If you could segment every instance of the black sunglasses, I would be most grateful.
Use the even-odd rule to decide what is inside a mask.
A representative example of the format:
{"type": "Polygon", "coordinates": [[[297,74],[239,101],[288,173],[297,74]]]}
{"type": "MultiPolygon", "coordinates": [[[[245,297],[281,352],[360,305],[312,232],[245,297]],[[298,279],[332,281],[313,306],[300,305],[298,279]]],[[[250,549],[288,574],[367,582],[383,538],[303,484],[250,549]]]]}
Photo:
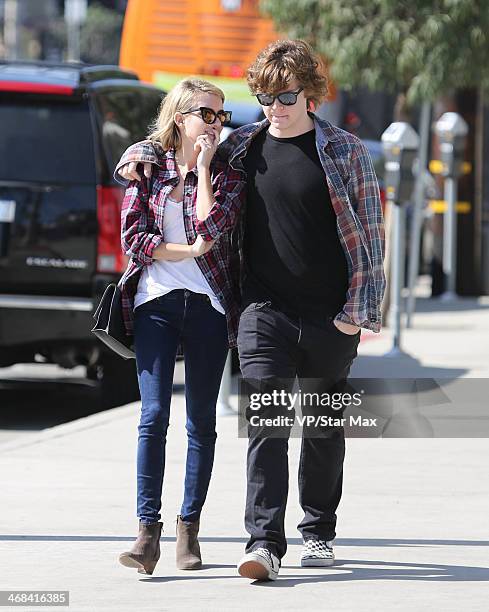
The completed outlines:
{"type": "Polygon", "coordinates": [[[215,123],[217,117],[219,119],[222,125],[227,125],[231,121],[232,111],[220,110],[216,112],[212,109],[207,107],[200,107],[184,112],[180,113],[183,115],[188,114],[199,111],[202,119],[206,124],[211,124],[215,123]]]}
{"type": "Polygon", "coordinates": [[[276,98],[277,98],[282,105],[289,106],[293,105],[297,102],[297,98],[298,94],[304,90],[301,88],[295,92],[284,92],[279,94],[275,96],[271,94],[261,93],[255,95],[259,103],[264,106],[271,106],[276,98]]]}

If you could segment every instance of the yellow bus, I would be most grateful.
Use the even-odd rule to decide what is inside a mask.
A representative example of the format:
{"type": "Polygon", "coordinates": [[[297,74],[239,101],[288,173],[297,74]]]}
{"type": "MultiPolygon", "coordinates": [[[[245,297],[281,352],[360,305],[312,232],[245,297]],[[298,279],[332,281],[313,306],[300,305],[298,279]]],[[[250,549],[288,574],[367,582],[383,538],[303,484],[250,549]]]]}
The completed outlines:
{"type": "Polygon", "coordinates": [[[135,70],[143,80],[153,81],[155,72],[210,75],[229,77],[241,77],[259,49],[278,37],[271,21],[260,16],[258,9],[258,0],[128,0],[121,44],[120,65],[135,70]]]}
{"type": "Polygon", "coordinates": [[[250,95],[244,81],[246,70],[261,49],[281,36],[275,31],[272,21],[259,14],[259,0],[128,0],[123,29],[120,54],[120,67],[134,70],[140,78],[167,90],[179,79],[189,75],[203,75],[210,78],[224,90],[228,98],[238,101],[250,101],[250,95]]]}

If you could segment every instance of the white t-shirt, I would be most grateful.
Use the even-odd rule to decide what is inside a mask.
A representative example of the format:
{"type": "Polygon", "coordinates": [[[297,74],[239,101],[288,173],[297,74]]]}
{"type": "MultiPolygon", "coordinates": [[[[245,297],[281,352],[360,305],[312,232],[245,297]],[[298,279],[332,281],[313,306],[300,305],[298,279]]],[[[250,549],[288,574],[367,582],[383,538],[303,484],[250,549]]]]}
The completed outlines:
{"type": "MultiPolygon", "coordinates": [[[[213,307],[224,316],[224,310],[212,290],[194,258],[187,258],[180,261],[155,260],[151,265],[145,267],[140,277],[134,303],[134,309],[148,301],[164,295],[175,289],[187,289],[193,292],[207,294],[213,307]]],[[[168,197],[165,203],[165,210],[163,220],[163,229],[165,241],[178,244],[188,244],[186,237],[182,208],[183,202],[178,202],[168,197]]]]}

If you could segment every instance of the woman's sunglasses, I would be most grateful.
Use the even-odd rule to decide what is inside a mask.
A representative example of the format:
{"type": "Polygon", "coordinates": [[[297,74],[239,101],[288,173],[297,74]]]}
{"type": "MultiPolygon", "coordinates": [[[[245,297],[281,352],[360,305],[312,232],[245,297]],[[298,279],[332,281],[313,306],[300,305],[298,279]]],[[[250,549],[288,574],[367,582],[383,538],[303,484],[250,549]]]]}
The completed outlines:
{"type": "Polygon", "coordinates": [[[304,90],[301,88],[295,92],[284,92],[279,94],[275,96],[271,94],[261,93],[255,95],[259,103],[264,106],[271,106],[276,98],[277,98],[282,105],[289,106],[293,105],[297,102],[297,98],[298,94],[304,90]]]}
{"type": "Polygon", "coordinates": [[[189,114],[195,112],[200,112],[201,117],[203,121],[207,124],[211,124],[215,123],[217,117],[222,125],[226,125],[230,123],[232,114],[232,111],[228,111],[220,110],[216,112],[212,109],[207,107],[201,107],[180,113],[184,115],[189,114]]]}

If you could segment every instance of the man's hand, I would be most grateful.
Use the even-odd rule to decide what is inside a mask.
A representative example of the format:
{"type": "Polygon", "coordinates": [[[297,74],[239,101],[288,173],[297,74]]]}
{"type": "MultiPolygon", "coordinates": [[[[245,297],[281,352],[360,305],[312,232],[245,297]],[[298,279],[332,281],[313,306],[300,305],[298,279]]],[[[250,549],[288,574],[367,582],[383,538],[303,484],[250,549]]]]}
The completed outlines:
{"type": "Polygon", "coordinates": [[[353,335],[357,334],[360,330],[358,326],[347,323],[337,320],[333,320],[334,325],[336,326],[339,331],[347,335],[353,335]]]}
{"type": "Polygon", "coordinates": [[[192,246],[191,244],[190,251],[193,257],[197,257],[202,255],[206,253],[211,249],[215,242],[215,240],[208,241],[204,241],[204,240],[199,234],[196,240],[192,246]]]}
{"type": "Polygon", "coordinates": [[[121,177],[127,180],[136,180],[140,181],[141,177],[137,171],[138,164],[143,163],[143,169],[145,178],[150,178],[152,173],[152,164],[149,162],[130,162],[130,163],[123,165],[118,171],[121,177]]]}

